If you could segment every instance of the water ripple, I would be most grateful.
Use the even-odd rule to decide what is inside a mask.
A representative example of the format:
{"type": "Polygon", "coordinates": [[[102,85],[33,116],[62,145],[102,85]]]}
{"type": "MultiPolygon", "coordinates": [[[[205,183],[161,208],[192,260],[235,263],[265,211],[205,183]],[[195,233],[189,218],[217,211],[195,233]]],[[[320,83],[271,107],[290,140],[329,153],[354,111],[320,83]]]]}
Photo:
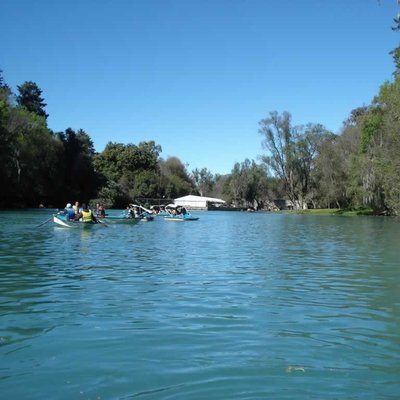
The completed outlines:
{"type": "Polygon", "coordinates": [[[1,213],[5,228],[0,234],[0,292],[1,316],[0,351],[0,388],[4,397],[24,399],[59,398],[106,399],[214,399],[229,398],[252,399],[277,398],[282,399],[399,398],[400,317],[398,251],[399,224],[390,219],[320,217],[259,213],[201,213],[197,223],[171,224],[160,220],[134,226],[117,226],[89,231],[56,229],[50,223],[35,229],[48,216],[42,213],[1,213]]]}

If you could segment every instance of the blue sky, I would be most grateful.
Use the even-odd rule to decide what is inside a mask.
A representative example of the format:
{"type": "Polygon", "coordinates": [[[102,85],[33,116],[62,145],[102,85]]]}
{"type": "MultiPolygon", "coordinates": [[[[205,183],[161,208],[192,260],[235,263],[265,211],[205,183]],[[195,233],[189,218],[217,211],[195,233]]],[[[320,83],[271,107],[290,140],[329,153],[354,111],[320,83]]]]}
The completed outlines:
{"type": "Polygon", "coordinates": [[[392,79],[394,65],[389,52],[398,45],[398,34],[390,29],[398,8],[396,0],[205,0],[201,1],[183,0],[0,0],[0,33],[2,38],[0,64],[5,80],[14,89],[25,81],[35,81],[42,90],[49,115],[48,126],[55,131],[63,131],[67,128],[84,129],[91,137],[98,152],[102,151],[108,142],[131,143],[153,140],[163,148],[161,157],[176,156],[191,170],[205,167],[214,173],[229,173],[235,162],[258,158],[263,152],[257,123],[272,111],[291,112],[293,124],[320,123],[333,132],[339,133],[343,122],[354,108],[369,104],[385,81],[392,79]]]}

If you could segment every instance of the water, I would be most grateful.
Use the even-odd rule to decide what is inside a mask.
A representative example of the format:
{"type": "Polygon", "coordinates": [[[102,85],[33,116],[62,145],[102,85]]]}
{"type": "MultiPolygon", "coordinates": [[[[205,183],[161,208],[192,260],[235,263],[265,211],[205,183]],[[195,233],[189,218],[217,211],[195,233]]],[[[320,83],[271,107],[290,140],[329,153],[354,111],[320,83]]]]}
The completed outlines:
{"type": "Polygon", "coordinates": [[[3,399],[315,399],[400,399],[400,223],[395,219],[360,217],[307,216],[264,213],[199,212],[200,221],[176,223],[158,220],[133,226],[117,225],[89,230],[71,230],[54,227],[51,222],[35,227],[49,217],[48,211],[0,212],[0,394],[3,399]]]}

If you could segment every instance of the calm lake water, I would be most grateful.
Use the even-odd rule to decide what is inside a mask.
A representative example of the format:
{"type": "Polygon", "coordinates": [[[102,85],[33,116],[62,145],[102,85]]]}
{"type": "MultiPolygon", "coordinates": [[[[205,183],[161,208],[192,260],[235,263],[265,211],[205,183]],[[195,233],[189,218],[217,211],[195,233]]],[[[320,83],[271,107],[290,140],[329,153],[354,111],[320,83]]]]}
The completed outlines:
{"type": "Polygon", "coordinates": [[[394,218],[309,216],[267,213],[198,212],[199,221],[181,223],[167,222],[161,218],[134,226],[117,225],[89,230],[71,230],[54,227],[51,222],[36,228],[50,216],[50,211],[0,212],[0,395],[2,399],[183,399],[400,399],[400,222],[394,218]]]}

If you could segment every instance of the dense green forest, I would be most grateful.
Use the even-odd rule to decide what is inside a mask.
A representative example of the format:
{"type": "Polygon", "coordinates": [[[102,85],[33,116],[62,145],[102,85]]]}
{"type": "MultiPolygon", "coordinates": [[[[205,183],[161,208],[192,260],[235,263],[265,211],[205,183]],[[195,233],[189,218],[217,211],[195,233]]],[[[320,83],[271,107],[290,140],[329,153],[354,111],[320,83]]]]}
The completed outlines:
{"type": "MultiPolygon", "coordinates": [[[[188,194],[197,194],[224,198],[231,205],[239,207],[272,208],[274,199],[287,199],[296,209],[313,208],[371,208],[377,214],[400,215],[400,48],[395,48],[392,53],[395,65],[392,82],[384,82],[370,105],[351,110],[339,135],[329,132],[321,124],[312,123],[302,126],[293,126],[290,113],[273,111],[258,123],[263,154],[259,163],[249,159],[234,164],[229,175],[215,175],[206,168],[189,172],[178,157],[161,158],[162,148],[153,141],[126,144],[109,142],[101,153],[96,152],[89,134],[82,129],[76,130],[69,128],[62,132],[53,132],[47,124],[46,106],[41,90],[35,82],[27,81],[17,87],[17,94],[8,86],[0,69],[0,181],[1,187],[0,208],[36,207],[40,204],[53,207],[63,207],[67,201],[100,201],[107,207],[120,208],[137,199],[170,199],[188,194]]],[[[394,30],[398,30],[399,21],[395,20],[396,24],[394,30]]]]}

